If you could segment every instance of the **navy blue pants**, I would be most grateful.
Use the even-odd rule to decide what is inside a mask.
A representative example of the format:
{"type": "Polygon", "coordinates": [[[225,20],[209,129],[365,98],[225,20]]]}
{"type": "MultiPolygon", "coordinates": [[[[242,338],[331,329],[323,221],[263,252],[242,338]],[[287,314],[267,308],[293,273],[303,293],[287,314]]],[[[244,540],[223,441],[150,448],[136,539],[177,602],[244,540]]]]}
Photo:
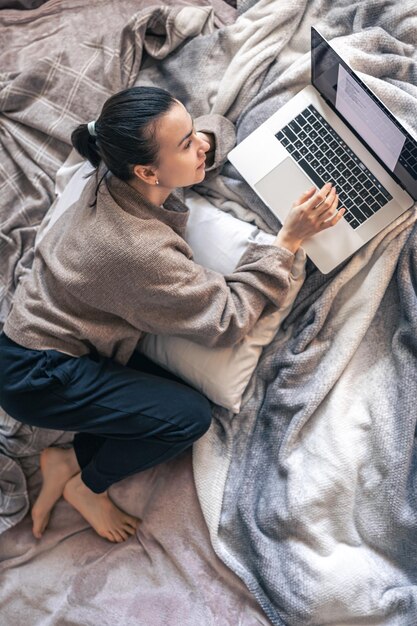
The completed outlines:
{"type": "Polygon", "coordinates": [[[187,448],[207,431],[211,420],[211,409],[208,400],[198,392],[139,353],[135,353],[126,367],[99,355],[88,355],[76,358],[54,350],[32,350],[20,346],[1,333],[0,338],[0,405],[10,416],[23,423],[38,427],[77,432],[73,443],[83,482],[95,493],[102,493],[112,484],[124,478],[175,456],[187,448]]]}

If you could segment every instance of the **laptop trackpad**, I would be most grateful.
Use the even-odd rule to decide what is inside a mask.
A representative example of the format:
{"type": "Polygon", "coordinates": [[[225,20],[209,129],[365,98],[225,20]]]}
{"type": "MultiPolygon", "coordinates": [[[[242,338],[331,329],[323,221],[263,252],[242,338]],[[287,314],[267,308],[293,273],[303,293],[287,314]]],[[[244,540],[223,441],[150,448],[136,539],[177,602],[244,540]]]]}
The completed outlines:
{"type": "Polygon", "coordinates": [[[282,222],[285,218],[294,202],[298,200],[300,196],[312,187],[312,182],[296,163],[289,156],[253,186],[264,201],[282,222]]]}

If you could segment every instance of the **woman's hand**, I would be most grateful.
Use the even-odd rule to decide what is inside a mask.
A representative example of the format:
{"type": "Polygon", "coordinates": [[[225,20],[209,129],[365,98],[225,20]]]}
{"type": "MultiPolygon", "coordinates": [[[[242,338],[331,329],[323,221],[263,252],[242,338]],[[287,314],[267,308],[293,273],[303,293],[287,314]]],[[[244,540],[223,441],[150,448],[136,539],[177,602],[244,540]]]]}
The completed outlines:
{"type": "Polygon", "coordinates": [[[294,253],[298,250],[304,240],[321,231],[335,225],[343,216],[345,209],[337,209],[339,199],[335,189],[329,182],[319,190],[313,187],[303,194],[292,206],[274,243],[289,250],[294,253]]]}

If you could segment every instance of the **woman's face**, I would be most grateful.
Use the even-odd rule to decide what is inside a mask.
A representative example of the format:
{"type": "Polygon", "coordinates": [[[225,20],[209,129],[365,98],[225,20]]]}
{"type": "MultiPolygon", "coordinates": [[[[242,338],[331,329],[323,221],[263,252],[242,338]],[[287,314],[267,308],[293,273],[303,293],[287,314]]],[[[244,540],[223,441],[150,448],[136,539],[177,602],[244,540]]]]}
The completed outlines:
{"type": "Polygon", "coordinates": [[[170,110],[160,118],[156,128],[156,137],[159,147],[159,162],[155,172],[160,185],[166,188],[184,187],[193,185],[203,181],[205,177],[205,159],[206,153],[210,148],[210,144],[195,132],[192,118],[182,103],[178,102],[172,106],[170,110]]]}

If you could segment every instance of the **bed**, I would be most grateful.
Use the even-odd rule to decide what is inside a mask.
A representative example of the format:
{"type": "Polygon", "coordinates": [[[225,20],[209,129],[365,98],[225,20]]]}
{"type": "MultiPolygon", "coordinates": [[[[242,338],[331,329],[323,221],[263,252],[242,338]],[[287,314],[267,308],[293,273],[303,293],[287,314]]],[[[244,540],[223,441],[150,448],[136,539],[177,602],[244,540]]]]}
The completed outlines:
{"type": "MultiPolygon", "coordinates": [[[[192,626],[249,626],[273,624],[279,626],[414,626],[417,622],[417,511],[416,404],[417,396],[416,217],[414,206],[331,274],[323,276],[308,262],[306,279],[290,313],[261,354],[237,413],[213,403],[213,423],[208,433],[180,457],[113,485],[110,492],[115,503],[143,520],[136,535],[121,545],[101,539],[65,500],[58,501],[43,539],[32,537],[29,510],[40,485],[39,452],[48,445],[70,445],[70,434],[25,427],[2,412],[0,424],[0,599],[1,624],[192,626]]],[[[145,0],[49,0],[45,2],[0,2],[0,217],[0,321],[4,323],[19,277],[30,269],[36,233],[55,198],[55,175],[70,154],[69,135],[75,124],[94,118],[102,102],[114,91],[136,84],[159,84],[181,99],[194,117],[211,112],[227,116],[236,126],[238,142],[309,82],[309,25],[315,24],[414,136],[417,132],[417,9],[414,1],[244,0],[236,5],[219,0],[149,2],[145,0]]],[[[280,225],[228,162],[218,176],[195,189],[219,209],[272,234],[280,225]]]]}

